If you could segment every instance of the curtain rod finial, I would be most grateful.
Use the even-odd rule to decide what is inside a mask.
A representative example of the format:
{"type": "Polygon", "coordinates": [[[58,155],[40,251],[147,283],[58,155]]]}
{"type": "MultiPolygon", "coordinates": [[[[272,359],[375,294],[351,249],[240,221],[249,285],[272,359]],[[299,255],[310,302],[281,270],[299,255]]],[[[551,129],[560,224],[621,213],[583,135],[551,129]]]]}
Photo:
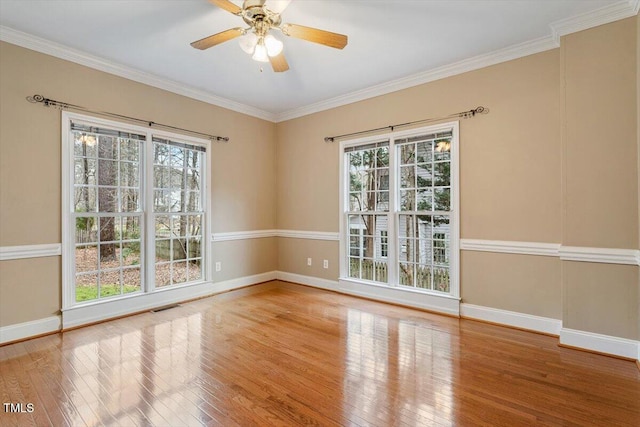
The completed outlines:
{"type": "Polygon", "coordinates": [[[334,138],[332,137],[325,137],[324,140],[324,142],[328,143],[333,142],[334,142],[334,138]]]}

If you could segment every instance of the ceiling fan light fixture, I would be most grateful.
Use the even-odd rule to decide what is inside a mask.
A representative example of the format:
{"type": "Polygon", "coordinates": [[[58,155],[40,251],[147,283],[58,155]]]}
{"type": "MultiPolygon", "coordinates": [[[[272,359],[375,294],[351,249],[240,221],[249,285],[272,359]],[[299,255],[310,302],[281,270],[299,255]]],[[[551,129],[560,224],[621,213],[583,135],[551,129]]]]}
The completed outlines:
{"type": "Polygon", "coordinates": [[[268,57],[274,57],[278,55],[282,52],[283,48],[283,42],[275,38],[273,35],[269,34],[264,39],[264,44],[267,50],[268,57]]]}
{"type": "Polygon", "coordinates": [[[255,49],[252,59],[259,62],[269,62],[269,58],[266,46],[265,45],[263,40],[260,40],[256,46],[255,49]]]}
{"type": "Polygon", "coordinates": [[[249,32],[239,38],[239,44],[243,51],[250,55],[254,54],[255,49],[259,39],[257,35],[253,32],[249,32]]]}

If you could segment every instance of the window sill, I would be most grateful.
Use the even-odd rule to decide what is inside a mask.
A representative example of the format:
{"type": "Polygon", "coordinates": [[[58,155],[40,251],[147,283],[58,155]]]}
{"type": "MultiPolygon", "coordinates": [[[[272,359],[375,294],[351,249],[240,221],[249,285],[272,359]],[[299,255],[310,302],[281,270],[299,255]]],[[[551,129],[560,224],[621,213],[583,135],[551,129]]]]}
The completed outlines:
{"type": "Polygon", "coordinates": [[[402,286],[391,286],[373,282],[358,280],[351,278],[339,278],[339,290],[345,293],[381,301],[393,303],[454,316],[459,316],[460,310],[460,298],[439,293],[431,292],[427,290],[409,288],[402,286]]]}

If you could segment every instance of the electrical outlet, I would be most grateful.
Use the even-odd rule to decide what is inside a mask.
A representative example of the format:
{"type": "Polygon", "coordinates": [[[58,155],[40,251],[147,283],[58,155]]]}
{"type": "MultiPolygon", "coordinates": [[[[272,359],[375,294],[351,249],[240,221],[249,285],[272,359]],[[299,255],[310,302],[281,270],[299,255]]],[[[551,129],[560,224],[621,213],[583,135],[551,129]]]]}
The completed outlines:
{"type": "Polygon", "coordinates": [[[216,272],[220,272],[222,268],[222,263],[220,262],[216,262],[215,265],[215,270],[216,272]]]}
{"type": "Polygon", "coordinates": [[[323,260],[323,267],[324,269],[328,269],[329,265],[329,264],[328,260],[323,260]]]}
{"type": "Polygon", "coordinates": [[[312,258],[307,258],[307,266],[312,266],[312,258]]]}

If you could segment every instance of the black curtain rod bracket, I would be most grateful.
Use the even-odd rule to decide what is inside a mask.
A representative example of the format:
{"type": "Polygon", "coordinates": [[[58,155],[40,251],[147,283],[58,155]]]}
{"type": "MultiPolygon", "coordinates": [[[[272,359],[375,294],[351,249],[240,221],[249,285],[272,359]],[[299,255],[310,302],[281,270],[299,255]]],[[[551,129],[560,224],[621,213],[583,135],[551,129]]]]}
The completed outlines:
{"type": "Polygon", "coordinates": [[[31,103],[39,103],[46,107],[54,107],[63,110],[74,110],[92,113],[113,118],[123,119],[147,125],[150,127],[158,127],[178,131],[185,132],[203,137],[205,137],[213,142],[229,142],[229,137],[224,137],[191,130],[169,125],[158,123],[151,121],[109,112],[92,110],[88,108],[48,98],[42,96],[42,95],[37,94],[35,95],[26,97],[27,101],[31,103]]]}
{"type": "Polygon", "coordinates": [[[384,130],[389,130],[393,132],[396,128],[404,127],[413,125],[439,121],[452,118],[459,118],[464,119],[471,118],[479,114],[488,114],[489,109],[482,106],[479,106],[470,110],[452,114],[446,116],[435,118],[429,118],[405,123],[397,124],[371,129],[324,138],[324,142],[330,143],[334,142],[338,139],[383,131],[384,130]]]}

